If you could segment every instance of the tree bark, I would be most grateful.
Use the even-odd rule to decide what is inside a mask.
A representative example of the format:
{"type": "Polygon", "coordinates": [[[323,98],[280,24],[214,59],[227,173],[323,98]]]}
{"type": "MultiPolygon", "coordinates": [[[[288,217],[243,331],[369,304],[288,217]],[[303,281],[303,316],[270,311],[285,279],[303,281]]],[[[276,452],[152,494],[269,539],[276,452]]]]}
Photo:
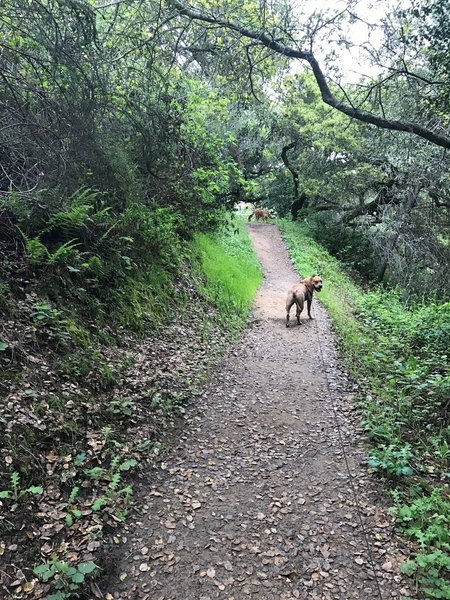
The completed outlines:
{"type": "Polygon", "coordinates": [[[292,176],[294,189],[293,199],[290,210],[292,217],[292,221],[297,221],[298,213],[303,207],[307,198],[305,194],[300,194],[299,174],[292,164],[288,159],[287,152],[295,147],[295,141],[282,148],[281,157],[285,166],[290,172],[292,176]]]}
{"type": "Polygon", "coordinates": [[[381,206],[388,204],[395,204],[400,202],[394,198],[393,189],[394,185],[398,183],[398,177],[393,177],[379,189],[376,198],[367,204],[362,203],[349,211],[343,218],[343,223],[347,225],[354,219],[360,216],[374,212],[381,206]]]}

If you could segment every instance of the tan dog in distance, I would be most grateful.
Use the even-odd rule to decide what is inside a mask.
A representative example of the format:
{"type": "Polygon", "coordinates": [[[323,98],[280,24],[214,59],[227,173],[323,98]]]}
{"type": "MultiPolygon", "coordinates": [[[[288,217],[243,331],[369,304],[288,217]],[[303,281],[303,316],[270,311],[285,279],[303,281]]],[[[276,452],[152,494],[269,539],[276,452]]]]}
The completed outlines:
{"type": "Polygon", "coordinates": [[[255,208],[251,214],[249,215],[248,220],[249,221],[251,220],[252,216],[255,216],[257,222],[260,219],[264,220],[262,221],[267,221],[269,217],[269,211],[266,209],[255,208]]]}
{"type": "Polygon", "coordinates": [[[289,327],[290,310],[293,304],[296,303],[296,316],[298,325],[300,325],[300,315],[303,310],[305,299],[307,303],[307,310],[309,318],[312,319],[311,312],[311,305],[314,291],[320,292],[323,285],[322,278],[316,274],[303,280],[296,284],[289,290],[286,302],[286,327],[289,327]]]}

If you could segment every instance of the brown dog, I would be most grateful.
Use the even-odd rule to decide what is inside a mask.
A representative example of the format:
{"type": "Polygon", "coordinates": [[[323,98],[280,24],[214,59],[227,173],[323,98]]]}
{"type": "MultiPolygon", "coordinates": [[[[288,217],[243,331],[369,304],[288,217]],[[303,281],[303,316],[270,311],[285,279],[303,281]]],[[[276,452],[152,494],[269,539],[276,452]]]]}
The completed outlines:
{"type": "Polygon", "coordinates": [[[255,216],[257,222],[260,219],[264,220],[262,221],[267,221],[269,217],[269,213],[267,209],[263,209],[255,208],[251,214],[249,215],[248,220],[249,221],[251,220],[252,216],[255,216]]]}
{"type": "Polygon", "coordinates": [[[300,326],[300,315],[303,310],[305,299],[307,303],[307,309],[309,318],[312,319],[310,310],[314,291],[320,292],[323,285],[322,278],[316,274],[303,280],[296,284],[289,290],[286,302],[286,327],[289,327],[290,310],[293,304],[296,303],[296,314],[297,322],[300,326]]]}

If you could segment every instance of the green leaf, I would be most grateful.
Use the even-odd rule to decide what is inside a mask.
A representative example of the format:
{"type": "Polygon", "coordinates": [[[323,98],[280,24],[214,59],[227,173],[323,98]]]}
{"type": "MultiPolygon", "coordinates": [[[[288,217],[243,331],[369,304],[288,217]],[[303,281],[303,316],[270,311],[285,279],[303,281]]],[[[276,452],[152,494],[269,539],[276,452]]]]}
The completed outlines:
{"type": "Polygon", "coordinates": [[[133,459],[128,459],[130,460],[124,461],[120,467],[120,470],[125,471],[127,471],[133,467],[134,467],[137,465],[137,461],[133,459]]]}
{"type": "Polygon", "coordinates": [[[42,575],[50,571],[49,566],[46,564],[42,564],[40,565],[39,565],[33,569],[33,572],[38,575],[42,575]]]}
{"type": "Polygon", "coordinates": [[[43,492],[44,491],[42,486],[32,486],[28,488],[24,491],[34,494],[42,494],[43,492]]]}
{"type": "Polygon", "coordinates": [[[97,499],[96,499],[92,505],[92,509],[95,510],[100,510],[101,508],[109,503],[109,499],[106,496],[102,496],[97,499]]]}
{"type": "Polygon", "coordinates": [[[77,571],[73,576],[72,574],[72,578],[71,578],[74,583],[81,583],[84,581],[85,577],[86,576],[82,573],[77,571]]]}
{"type": "Polygon", "coordinates": [[[89,562],[87,563],[81,563],[78,567],[78,571],[84,574],[88,574],[92,572],[98,568],[95,564],[96,563],[89,562]]]}
{"type": "Polygon", "coordinates": [[[417,564],[412,560],[410,560],[400,565],[400,571],[403,573],[411,575],[417,568],[417,564]]]}
{"type": "Polygon", "coordinates": [[[0,342],[0,351],[5,351],[9,346],[8,344],[4,342],[0,342]]]}

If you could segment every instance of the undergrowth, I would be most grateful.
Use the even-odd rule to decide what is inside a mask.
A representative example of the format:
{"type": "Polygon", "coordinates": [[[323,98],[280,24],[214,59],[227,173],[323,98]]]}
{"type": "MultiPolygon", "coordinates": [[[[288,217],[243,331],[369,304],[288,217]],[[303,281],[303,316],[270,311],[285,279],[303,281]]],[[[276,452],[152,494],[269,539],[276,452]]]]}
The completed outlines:
{"type": "Polygon", "coordinates": [[[360,402],[366,431],[371,443],[368,459],[369,466],[389,482],[394,500],[392,511],[400,529],[416,544],[416,553],[401,569],[414,575],[421,593],[430,598],[450,598],[448,578],[450,567],[450,546],[448,533],[450,522],[449,460],[450,456],[450,358],[448,345],[450,337],[450,303],[405,306],[398,291],[379,287],[366,292],[350,278],[347,268],[313,240],[306,224],[280,221],[279,225],[297,269],[304,277],[317,273],[323,277],[324,285],[320,298],[331,318],[348,369],[361,384],[360,402]]]}
{"type": "Polygon", "coordinates": [[[213,235],[197,234],[194,239],[194,249],[199,258],[196,267],[197,272],[204,275],[203,282],[198,285],[209,300],[218,307],[220,316],[229,326],[236,322],[240,322],[247,316],[257,289],[262,281],[262,272],[253,250],[251,243],[242,221],[238,222],[232,233],[225,229],[213,235]]]}

